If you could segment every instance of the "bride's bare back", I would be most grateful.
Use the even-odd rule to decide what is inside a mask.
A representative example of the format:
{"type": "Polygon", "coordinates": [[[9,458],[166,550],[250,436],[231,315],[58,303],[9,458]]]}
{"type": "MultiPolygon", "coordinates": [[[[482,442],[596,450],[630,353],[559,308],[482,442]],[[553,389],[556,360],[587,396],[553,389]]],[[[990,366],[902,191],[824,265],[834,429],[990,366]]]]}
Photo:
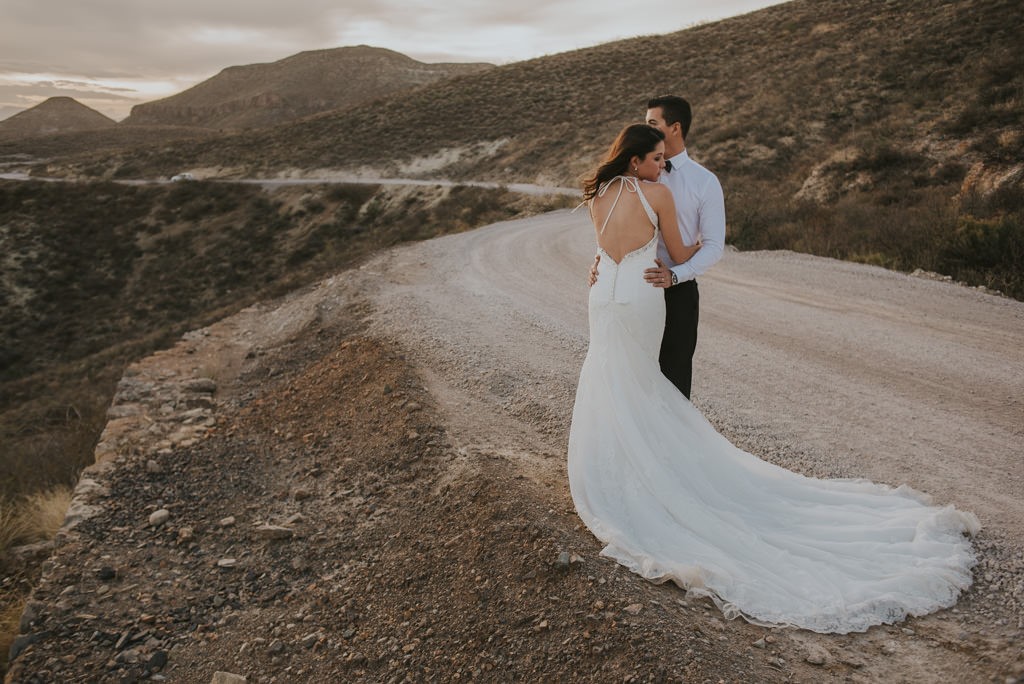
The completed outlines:
{"type": "Polygon", "coordinates": [[[606,190],[593,198],[590,209],[597,236],[598,246],[609,256],[617,262],[621,261],[626,255],[646,245],[655,235],[655,227],[637,193],[649,191],[651,185],[631,178],[618,177],[608,182],[606,190]]]}

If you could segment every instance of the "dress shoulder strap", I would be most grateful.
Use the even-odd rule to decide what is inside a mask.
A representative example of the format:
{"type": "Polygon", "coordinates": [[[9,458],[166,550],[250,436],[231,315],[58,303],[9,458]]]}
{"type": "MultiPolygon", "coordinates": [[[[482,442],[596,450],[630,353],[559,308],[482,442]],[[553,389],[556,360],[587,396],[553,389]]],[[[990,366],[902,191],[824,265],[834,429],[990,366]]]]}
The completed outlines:
{"type": "Polygon", "coordinates": [[[642,205],[649,219],[655,228],[659,228],[658,216],[649,203],[644,194],[639,183],[636,183],[636,191],[642,205]]]}
{"type": "Polygon", "coordinates": [[[625,177],[617,177],[617,178],[610,181],[602,188],[598,191],[598,196],[603,196],[612,182],[620,178],[622,178],[622,181],[619,185],[618,191],[614,200],[606,215],[605,219],[599,231],[601,235],[604,233],[609,221],[620,198],[624,187],[626,186],[625,177]]]}
{"type": "Polygon", "coordinates": [[[595,195],[600,197],[604,195],[612,184],[618,181],[619,185],[617,193],[602,225],[599,232],[603,234],[607,225],[624,189],[628,190],[629,192],[637,194],[649,218],[657,229],[658,226],[657,217],[650,206],[640,188],[640,183],[637,178],[630,176],[616,176],[604,184],[595,195]]]}

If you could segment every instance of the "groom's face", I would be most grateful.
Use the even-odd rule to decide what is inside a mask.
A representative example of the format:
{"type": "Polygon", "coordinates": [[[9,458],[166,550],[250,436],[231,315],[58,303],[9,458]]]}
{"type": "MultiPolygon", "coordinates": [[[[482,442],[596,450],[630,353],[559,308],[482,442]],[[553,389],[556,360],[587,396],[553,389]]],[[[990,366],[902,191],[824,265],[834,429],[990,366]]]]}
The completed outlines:
{"type": "Polygon", "coordinates": [[[647,124],[659,130],[668,137],[670,136],[672,129],[665,121],[661,107],[649,109],[648,108],[645,119],[647,124]]]}

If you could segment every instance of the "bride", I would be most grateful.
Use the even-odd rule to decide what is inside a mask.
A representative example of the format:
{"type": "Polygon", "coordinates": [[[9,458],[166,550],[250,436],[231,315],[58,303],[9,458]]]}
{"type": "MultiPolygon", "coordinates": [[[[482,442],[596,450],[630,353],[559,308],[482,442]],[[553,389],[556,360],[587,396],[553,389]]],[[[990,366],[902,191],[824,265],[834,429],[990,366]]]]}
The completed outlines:
{"type": "Polygon", "coordinates": [[[970,584],[974,553],[964,533],[975,534],[981,528],[974,514],[929,505],[927,497],[905,486],[893,488],[863,480],[813,479],[770,464],[729,444],[660,371],[658,358],[665,317],[663,291],[645,282],[642,273],[656,258],[659,229],[674,261],[685,262],[697,249],[681,243],[670,190],[656,182],[664,163],[663,133],[643,123],[625,127],[584,189],[597,235],[600,274],[589,295],[590,346],[580,374],[568,445],[568,471],[571,494],[580,518],[605,546],[602,553],[652,582],[672,581],[692,593],[710,597],[728,618],[740,616],[758,625],[789,625],[825,633],[848,633],[951,606],[970,584]]]}

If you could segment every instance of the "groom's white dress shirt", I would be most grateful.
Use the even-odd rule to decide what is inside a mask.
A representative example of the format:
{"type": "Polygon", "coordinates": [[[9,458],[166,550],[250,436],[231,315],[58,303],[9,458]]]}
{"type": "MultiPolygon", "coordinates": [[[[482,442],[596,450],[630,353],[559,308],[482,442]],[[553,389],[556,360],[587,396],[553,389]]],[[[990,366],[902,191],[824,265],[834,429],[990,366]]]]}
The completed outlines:
{"type": "Polygon", "coordinates": [[[678,226],[685,244],[692,245],[701,239],[702,247],[688,262],[677,265],[670,257],[663,239],[659,238],[658,255],[662,262],[674,272],[680,282],[694,279],[720,260],[724,247],[726,227],[723,191],[719,181],[713,173],[691,159],[685,150],[670,159],[673,171],[661,174],[660,181],[670,188],[675,204],[678,226]]]}

